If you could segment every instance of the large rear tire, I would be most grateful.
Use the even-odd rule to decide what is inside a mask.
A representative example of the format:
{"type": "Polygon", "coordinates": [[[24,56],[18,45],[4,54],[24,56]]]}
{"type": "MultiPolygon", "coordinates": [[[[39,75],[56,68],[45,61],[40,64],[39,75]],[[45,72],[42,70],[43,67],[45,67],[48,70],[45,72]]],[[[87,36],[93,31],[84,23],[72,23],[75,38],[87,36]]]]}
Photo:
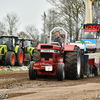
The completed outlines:
{"type": "Polygon", "coordinates": [[[75,46],[74,51],[69,51],[65,53],[65,59],[66,73],[66,78],[71,79],[79,79],[80,78],[81,66],[81,52],[79,47],[75,46]]]}
{"type": "Polygon", "coordinates": [[[57,75],[58,81],[63,81],[64,78],[65,80],[65,72],[64,63],[58,63],[57,71],[57,75]]]}
{"type": "Polygon", "coordinates": [[[24,56],[24,65],[27,66],[28,66],[31,60],[31,55],[28,53],[27,52],[24,56]]]}
{"type": "Polygon", "coordinates": [[[16,58],[17,62],[16,60],[16,65],[21,66],[23,65],[23,50],[21,49],[20,48],[17,54],[17,58],[16,56],[17,60],[16,58]]]}
{"type": "Polygon", "coordinates": [[[14,66],[15,64],[15,53],[10,51],[8,51],[5,56],[5,64],[8,65],[14,66]]]}
{"type": "Polygon", "coordinates": [[[36,62],[40,62],[40,51],[39,51],[36,49],[34,49],[33,57],[33,61],[36,62]]]}
{"type": "Polygon", "coordinates": [[[31,62],[29,66],[29,76],[30,80],[35,80],[36,78],[36,72],[37,71],[33,70],[33,62],[31,62]]]}

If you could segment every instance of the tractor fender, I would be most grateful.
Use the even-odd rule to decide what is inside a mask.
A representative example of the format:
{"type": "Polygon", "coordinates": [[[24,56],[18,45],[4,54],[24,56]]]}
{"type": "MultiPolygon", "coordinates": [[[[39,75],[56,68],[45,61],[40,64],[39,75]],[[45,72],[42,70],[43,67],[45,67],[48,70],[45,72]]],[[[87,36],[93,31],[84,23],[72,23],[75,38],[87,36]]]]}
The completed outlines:
{"type": "Polygon", "coordinates": [[[4,56],[6,54],[8,50],[7,51],[7,46],[4,46],[4,56]]]}
{"type": "Polygon", "coordinates": [[[5,55],[7,52],[7,46],[5,45],[0,45],[1,46],[0,51],[0,53],[1,55],[5,55]],[[2,54],[2,50],[3,50],[3,54],[2,54]]]}
{"type": "Polygon", "coordinates": [[[30,53],[31,56],[33,56],[34,47],[33,49],[33,47],[29,47],[29,49],[27,49],[27,52],[30,53]]]}
{"type": "Polygon", "coordinates": [[[41,50],[41,44],[38,44],[37,49],[37,50],[41,50]]]}
{"type": "Polygon", "coordinates": [[[65,45],[64,51],[74,51],[75,45],[65,45]]]}
{"type": "Polygon", "coordinates": [[[15,53],[18,54],[19,52],[20,47],[19,46],[15,46],[15,53]]]}

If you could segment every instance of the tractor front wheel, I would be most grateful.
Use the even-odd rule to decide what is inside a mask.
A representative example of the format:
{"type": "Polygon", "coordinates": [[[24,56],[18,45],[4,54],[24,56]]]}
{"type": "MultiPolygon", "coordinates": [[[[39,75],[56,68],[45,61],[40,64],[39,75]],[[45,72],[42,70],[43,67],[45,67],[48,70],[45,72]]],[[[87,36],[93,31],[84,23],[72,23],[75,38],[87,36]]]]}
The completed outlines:
{"type": "Polygon", "coordinates": [[[40,60],[40,52],[36,49],[34,49],[33,58],[34,63],[35,62],[39,62],[40,60]]]}
{"type": "Polygon", "coordinates": [[[58,63],[57,71],[57,75],[58,81],[63,81],[64,78],[65,80],[65,72],[64,63],[58,63]]]}
{"type": "Polygon", "coordinates": [[[37,71],[33,70],[33,62],[31,62],[29,66],[29,76],[30,80],[35,80],[36,78],[36,72],[37,71]]]}
{"type": "Polygon", "coordinates": [[[10,52],[8,51],[5,56],[5,64],[8,65],[14,66],[15,64],[15,53],[14,52],[10,52]]]}
{"type": "Polygon", "coordinates": [[[17,54],[17,58],[16,65],[21,66],[22,66],[23,62],[23,50],[21,49],[20,48],[17,54]]]}
{"type": "Polygon", "coordinates": [[[28,53],[27,52],[24,56],[24,65],[27,66],[28,66],[31,60],[31,55],[28,53]]]}

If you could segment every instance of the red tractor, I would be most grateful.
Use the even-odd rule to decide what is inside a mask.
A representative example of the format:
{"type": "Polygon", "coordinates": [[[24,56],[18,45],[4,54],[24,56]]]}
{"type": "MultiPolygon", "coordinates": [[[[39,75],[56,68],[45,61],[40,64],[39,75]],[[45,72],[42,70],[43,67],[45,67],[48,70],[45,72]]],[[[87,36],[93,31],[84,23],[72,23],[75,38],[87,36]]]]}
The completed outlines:
{"type": "Polygon", "coordinates": [[[58,82],[59,81],[64,81],[62,80],[66,78],[73,79],[78,79],[80,78],[81,64],[81,51],[79,47],[75,45],[67,45],[67,33],[63,28],[59,27],[55,27],[55,28],[51,30],[50,35],[50,43],[48,44],[39,44],[37,48],[39,51],[40,49],[40,62],[31,62],[29,66],[29,77],[31,80],[35,80],[38,74],[39,75],[53,75],[53,76],[57,75],[58,82]],[[65,34],[61,34],[61,36],[63,39],[63,47],[60,47],[59,43],[57,42],[52,42],[52,33],[55,29],[59,29],[63,30],[65,34]]]}

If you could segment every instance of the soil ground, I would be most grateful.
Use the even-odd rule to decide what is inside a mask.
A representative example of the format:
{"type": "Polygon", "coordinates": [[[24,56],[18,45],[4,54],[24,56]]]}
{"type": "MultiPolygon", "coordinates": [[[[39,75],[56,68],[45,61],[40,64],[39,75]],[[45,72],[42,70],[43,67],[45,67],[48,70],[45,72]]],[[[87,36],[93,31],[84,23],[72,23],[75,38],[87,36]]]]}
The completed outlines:
{"type": "MultiPolygon", "coordinates": [[[[29,72],[14,72],[12,73],[1,73],[0,76],[0,93],[1,95],[6,94],[8,94],[8,96],[7,100],[97,100],[96,97],[97,94],[100,94],[100,77],[96,77],[86,78],[78,80],[64,80],[63,82],[61,81],[57,81],[56,77],[47,77],[49,78],[40,77],[35,80],[29,80],[28,73],[29,72]]],[[[5,98],[4,100],[6,100],[5,98]]],[[[98,100],[100,100],[99,98],[98,100]]]]}

